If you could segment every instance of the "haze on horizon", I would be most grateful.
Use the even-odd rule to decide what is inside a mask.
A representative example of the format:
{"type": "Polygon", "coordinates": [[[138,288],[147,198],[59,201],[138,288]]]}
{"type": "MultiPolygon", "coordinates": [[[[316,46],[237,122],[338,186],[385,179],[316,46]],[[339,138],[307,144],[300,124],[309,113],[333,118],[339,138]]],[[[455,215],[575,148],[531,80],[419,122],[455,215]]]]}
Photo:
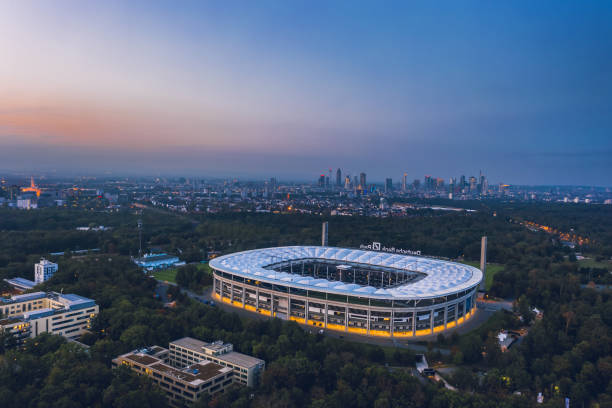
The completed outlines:
{"type": "Polygon", "coordinates": [[[0,169],[96,173],[238,175],[308,179],[333,166],[355,174],[364,170],[373,181],[408,173],[409,177],[476,175],[481,168],[491,180],[520,184],[612,185],[612,23],[612,2],[421,2],[372,3],[307,1],[209,2],[129,1],[90,2],[57,0],[0,2],[0,169]]]}

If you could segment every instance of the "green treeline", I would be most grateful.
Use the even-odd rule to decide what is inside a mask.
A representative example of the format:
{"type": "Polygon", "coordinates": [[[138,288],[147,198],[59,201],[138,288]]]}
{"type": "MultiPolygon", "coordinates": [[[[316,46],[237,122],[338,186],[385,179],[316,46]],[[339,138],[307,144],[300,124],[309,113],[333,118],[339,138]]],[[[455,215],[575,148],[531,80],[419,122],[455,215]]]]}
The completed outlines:
{"type": "MultiPolygon", "coordinates": [[[[321,217],[285,215],[226,214],[186,217],[145,211],[141,216],[127,211],[112,214],[58,210],[23,212],[0,210],[0,277],[31,274],[34,260],[50,251],[99,246],[103,252],[84,256],[58,257],[60,271],[45,285],[47,289],[76,293],[96,299],[101,310],[91,333],[81,340],[91,346],[88,352],[50,336],[39,337],[22,349],[4,350],[0,357],[0,407],[90,407],[166,406],[153,384],[126,371],[110,371],[110,359],[137,347],[154,344],[165,345],[171,340],[188,335],[207,341],[219,339],[234,343],[236,350],[265,359],[268,367],[261,386],[254,390],[237,387],[227,393],[201,402],[200,406],[221,407],[532,407],[539,391],[546,397],[542,407],[561,407],[563,398],[570,397],[572,406],[612,407],[612,299],[609,292],[581,288],[585,272],[565,256],[569,252],[544,233],[535,233],[506,220],[504,213],[436,214],[430,211],[403,219],[330,218],[330,244],[352,246],[373,241],[451,258],[478,259],[480,235],[489,235],[489,259],[505,266],[494,278],[492,295],[518,298],[518,310],[524,321],[534,321],[530,308],[536,306],[545,313],[543,319],[533,322],[528,335],[505,354],[498,351],[495,336],[500,328],[518,328],[521,324],[513,314],[500,312],[478,330],[463,336],[440,336],[436,344],[428,344],[427,360],[458,364],[460,368],[447,379],[462,390],[458,392],[444,390],[409,374],[414,365],[414,354],[406,349],[387,349],[310,334],[295,324],[276,320],[241,319],[236,315],[186,299],[177,288],[169,288],[170,299],[177,300],[176,308],[163,308],[163,301],[154,297],[156,282],[137,269],[128,257],[138,251],[136,219],[143,217],[146,248],[157,247],[169,252],[191,253],[193,259],[210,250],[226,252],[265,246],[319,243],[321,217]],[[106,232],[82,232],[74,230],[87,220],[113,228],[106,232]],[[438,346],[451,350],[448,356],[439,353],[438,346]]],[[[187,266],[180,279],[184,286],[204,286],[210,276],[194,266],[187,266]]],[[[601,214],[595,211],[593,225],[601,214]]]]}

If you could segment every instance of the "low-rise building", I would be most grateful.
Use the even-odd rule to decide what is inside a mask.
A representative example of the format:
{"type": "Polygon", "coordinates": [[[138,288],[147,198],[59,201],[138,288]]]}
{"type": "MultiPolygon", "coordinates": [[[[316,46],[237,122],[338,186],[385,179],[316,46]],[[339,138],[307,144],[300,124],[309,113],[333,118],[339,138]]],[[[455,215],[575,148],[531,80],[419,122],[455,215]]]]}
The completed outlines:
{"type": "Polygon", "coordinates": [[[233,345],[230,343],[225,343],[218,341],[211,343],[207,343],[197,339],[186,337],[170,343],[169,347],[170,353],[170,360],[175,366],[182,367],[187,366],[196,362],[206,360],[231,368],[234,372],[234,381],[250,387],[254,387],[259,383],[260,377],[265,369],[265,361],[257,358],[233,351],[233,345]]]}
{"type": "Polygon", "coordinates": [[[6,282],[17,291],[19,292],[23,292],[32,289],[36,284],[36,282],[23,278],[19,277],[15,277],[15,278],[8,279],[4,279],[5,283],[6,282]]]}
{"type": "Polygon", "coordinates": [[[501,330],[497,336],[500,348],[502,352],[506,352],[516,341],[518,337],[516,333],[504,330],[501,330]]]}
{"type": "Polygon", "coordinates": [[[202,361],[180,368],[170,365],[172,358],[167,349],[157,346],[138,350],[120,356],[112,360],[113,368],[122,365],[126,365],[139,374],[149,376],[155,384],[164,390],[168,397],[170,403],[174,406],[181,406],[195,402],[204,394],[214,394],[223,391],[232,384],[233,372],[231,368],[222,366],[209,361],[202,361]]]}
{"type": "Polygon", "coordinates": [[[158,254],[146,254],[140,258],[135,258],[134,261],[137,265],[147,270],[164,269],[173,266],[175,266],[181,263],[178,257],[173,255],[169,255],[164,253],[158,254]]]}
{"type": "Polygon", "coordinates": [[[54,292],[35,292],[0,299],[0,313],[4,318],[0,323],[1,329],[16,334],[20,341],[29,337],[33,338],[44,332],[60,335],[72,339],[76,339],[86,332],[91,326],[91,320],[99,313],[99,308],[95,301],[75,294],[61,294],[54,292]]]}

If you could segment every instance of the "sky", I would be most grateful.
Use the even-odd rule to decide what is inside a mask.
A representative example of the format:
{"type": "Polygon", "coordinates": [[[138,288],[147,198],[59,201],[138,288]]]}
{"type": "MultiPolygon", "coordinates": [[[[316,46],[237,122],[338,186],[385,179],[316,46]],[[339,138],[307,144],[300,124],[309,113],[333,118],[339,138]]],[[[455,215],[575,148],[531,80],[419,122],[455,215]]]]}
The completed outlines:
{"type": "Polygon", "coordinates": [[[331,167],[353,175],[366,171],[369,180],[400,179],[405,172],[409,178],[467,176],[483,171],[491,181],[515,184],[572,184],[612,186],[612,2],[538,1],[434,1],[395,2],[327,1],[103,1],[0,1],[0,170],[49,171],[89,174],[124,174],[230,176],[309,180],[331,167]]]}

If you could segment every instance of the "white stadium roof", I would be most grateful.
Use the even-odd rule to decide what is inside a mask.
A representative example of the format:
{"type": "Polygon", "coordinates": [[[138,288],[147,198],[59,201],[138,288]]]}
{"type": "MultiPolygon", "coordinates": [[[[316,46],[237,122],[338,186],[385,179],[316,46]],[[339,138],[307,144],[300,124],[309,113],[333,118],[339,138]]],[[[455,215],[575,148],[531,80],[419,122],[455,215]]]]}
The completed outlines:
{"type": "Polygon", "coordinates": [[[387,299],[417,299],[444,296],[472,288],[481,282],[483,275],[479,269],[466,265],[442,260],[381,252],[342,248],[314,246],[291,246],[260,249],[234,253],[218,257],[210,261],[210,266],[214,269],[252,279],[305,289],[348,295],[387,299]],[[383,267],[422,273],[426,275],[423,279],[390,288],[378,288],[306,276],[295,273],[278,272],[264,268],[268,265],[300,259],[316,259],[366,264],[375,267],[383,267]]]}

